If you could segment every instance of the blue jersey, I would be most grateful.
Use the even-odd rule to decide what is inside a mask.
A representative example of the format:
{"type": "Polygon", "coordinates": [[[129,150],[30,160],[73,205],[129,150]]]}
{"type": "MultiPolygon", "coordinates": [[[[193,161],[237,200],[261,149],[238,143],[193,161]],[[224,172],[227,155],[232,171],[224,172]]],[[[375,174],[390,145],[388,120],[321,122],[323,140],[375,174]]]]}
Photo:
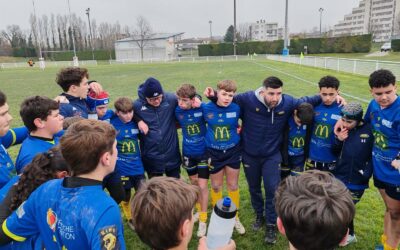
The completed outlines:
{"type": "Polygon", "coordinates": [[[3,186],[0,190],[0,203],[3,202],[4,199],[9,191],[11,187],[19,181],[20,177],[19,175],[16,175],[8,181],[8,183],[3,186]]]}
{"type": "Polygon", "coordinates": [[[103,191],[101,182],[87,179],[73,177],[71,178],[51,180],[43,184],[35,190],[25,202],[4,221],[2,228],[4,233],[9,237],[16,241],[23,241],[27,238],[33,235],[39,234],[45,245],[46,249],[126,249],[123,236],[123,227],[118,205],[103,191]],[[75,185],[79,181],[81,182],[86,181],[85,185],[75,185]],[[73,184],[68,186],[68,182],[73,184]]]}
{"type": "Polygon", "coordinates": [[[199,108],[194,108],[186,110],[181,109],[178,105],[175,110],[175,114],[176,118],[180,125],[182,129],[182,150],[184,156],[199,156],[204,154],[206,146],[205,140],[206,128],[205,122],[203,116],[203,108],[204,104],[199,108]]]}
{"type": "Polygon", "coordinates": [[[295,117],[291,116],[288,121],[289,127],[288,140],[288,155],[291,156],[299,156],[304,155],[305,138],[306,136],[307,129],[307,125],[303,125],[299,126],[295,123],[294,118],[295,117]]]}
{"type": "Polygon", "coordinates": [[[117,140],[117,144],[118,156],[116,166],[116,171],[122,176],[129,176],[140,175],[144,174],[144,170],[143,165],[141,158],[138,140],[138,136],[139,132],[138,128],[135,122],[131,121],[127,123],[123,123],[118,116],[114,115],[111,119],[110,122],[118,132],[116,140],[117,140]]]}
{"type": "Polygon", "coordinates": [[[23,142],[16,160],[16,164],[15,165],[17,173],[20,174],[25,166],[30,163],[37,154],[45,152],[59,143],[59,138],[55,136],[53,140],[48,140],[41,138],[33,136],[28,136],[23,142]]]}
{"type": "Polygon", "coordinates": [[[332,148],[335,141],[335,138],[333,130],[336,123],[341,117],[341,109],[338,104],[335,102],[328,106],[322,103],[314,108],[315,115],[314,116],[314,123],[311,138],[309,158],[314,161],[322,162],[327,163],[333,162],[337,160],[337,156],[333,153],[332,148]]]}
{"type": "Polygon", "coordinates": [[[103,117],[99,118],[99,120],[103,121],[110,122],[111,119],[114,115],[114,111],[110,109],[107,109],[107,110],[103,117]]]}
{"type": "Polygon", "coordinates": [[[11,129],[2,137],[0,137],[0,188],[4,186],[12,177],[14,174],[15,176],[14,170],[15,168],[13,162],[6,149],[12,145],[21,143],[28,135],[28,131],[26,127],[21,127],[19,128],[11,129]]]}
{"type": "Polygon", "coordinates": [[[218,150],[226,150],[231,148],[237,145],[240,141],[240,137],[237,131],[238,127],[238,121],[240,114],[240,110],[239,106],[235,103],[231,103],[228,107],[221,107],[212,102],[210,102],[203,106],[203,114],[204,118],[207,123],[206,142],[206,146],[213,149],[218,150]]]}
{"type": "Polygon", "coordinates": [[[400,185],[400,175],[397,169],[396,169],[391,166],[391,162],[396,158],[400,151],[400,98],[398,97],[389,107],[382,109],[376,101],[372,100],[369,105],[365,116],[365,120],[371,123],[373,134],[375,139],[372,152],[373,171],[374,177],[381,181],[396,185],[400,185]]]}

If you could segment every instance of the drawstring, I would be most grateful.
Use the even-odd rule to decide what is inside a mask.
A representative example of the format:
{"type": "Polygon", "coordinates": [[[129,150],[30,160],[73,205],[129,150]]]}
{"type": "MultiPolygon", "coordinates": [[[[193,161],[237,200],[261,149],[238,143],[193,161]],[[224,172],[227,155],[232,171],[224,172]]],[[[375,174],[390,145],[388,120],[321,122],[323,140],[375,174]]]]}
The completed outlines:
{"type": "Polygon", "coordinates": [[[274,123],[274,113],[273,109],[271,110],[268,106],[268,112],[272,112],[272,114],[271,121],[273,125],[274,123]]]}

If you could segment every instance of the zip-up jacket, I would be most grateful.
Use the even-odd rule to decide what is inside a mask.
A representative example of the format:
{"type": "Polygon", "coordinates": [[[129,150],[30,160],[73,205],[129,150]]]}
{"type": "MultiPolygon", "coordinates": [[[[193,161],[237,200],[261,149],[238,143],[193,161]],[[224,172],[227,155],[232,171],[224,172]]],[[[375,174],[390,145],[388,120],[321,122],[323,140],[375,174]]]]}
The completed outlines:
{"type": "Polygon", "coordinates": [[[140,134],[139,136],[143,163],[146,170],[151,173],[164,173],[165,170],[170,170],[180,166],[181,162],[175,116],[175,109],[177,105],[177,99],[175,95],[171,93],[164,93],[160,106],[154,107],[148,104],[143,93],[143,85],[140,85],[138,91],[139,99],[133,102],[135,116],[139,117],[149,126],[149,131],[146,135],[140,134]]]}
{"type": "Polygon", "coordinates": [[[89,109],[86,103],[85,99],[83,99],[79,97],[75,97],[65,93],[62,93],[61,96],[64,96],[68,99],[69,103],[60,103],[60,108],[59,106],[60,113],[64,118],[78,116],[88,119],[88,113],[89,109]]]}
{"type": "Polygon", "coordinates": [[[336,167],[332,172],[335,176],[337,178],[343,182],[348,188],[352,189],[356,185],[360,189],[364,189],[368,187],[368,183],[373,171],[372,160],[372,151],[374,140],[370,124],[364,123],[365,122],[349,131],[348,138],[342,142],[336,138],[332,150],[338,157],[336,167]]]}

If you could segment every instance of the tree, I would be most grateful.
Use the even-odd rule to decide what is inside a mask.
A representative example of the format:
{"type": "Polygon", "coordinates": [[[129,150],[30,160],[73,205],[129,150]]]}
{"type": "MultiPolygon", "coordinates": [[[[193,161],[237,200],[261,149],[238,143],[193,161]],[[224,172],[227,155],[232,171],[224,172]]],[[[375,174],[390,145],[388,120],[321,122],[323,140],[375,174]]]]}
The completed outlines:
{"type": "Polygon", "coordinates": [[[250,41],[251,39],[251,23],[242,23],[240,24],[239,25],[238,31],[237,33],[240,38],[240,40],[238,37],[238,41],[250,41]]]}
{"type": "Polygon", "coordinates": [[[230,25],[228,28],[224,37],[224,41],[227,42],[233,42],[234,36],[234,29],[233,25],[230,25]]]}
{"type": "Polygon", "coordinates": [[[148,21],[142,16],[138,16],[136,24],[136,28],[133,32],[134,38],[136,43],[140,50],[141,54],[141,58],[142,62],[144,58],[144,48],[150,43],[149,39],[153,37],[154,33],[153,35],[152,29],[148,21]]]}

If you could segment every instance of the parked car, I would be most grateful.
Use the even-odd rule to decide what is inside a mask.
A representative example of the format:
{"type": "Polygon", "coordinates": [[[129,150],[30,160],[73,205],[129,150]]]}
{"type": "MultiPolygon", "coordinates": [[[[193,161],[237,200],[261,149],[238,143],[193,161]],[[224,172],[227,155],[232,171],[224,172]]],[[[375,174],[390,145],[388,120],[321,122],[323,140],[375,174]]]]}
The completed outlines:
{"type": "Polygon", "coordinates": [[[385,43],[381,46],[381,52],[384,52],[391,51],[391,43],[389,42],[385,43]]]}

